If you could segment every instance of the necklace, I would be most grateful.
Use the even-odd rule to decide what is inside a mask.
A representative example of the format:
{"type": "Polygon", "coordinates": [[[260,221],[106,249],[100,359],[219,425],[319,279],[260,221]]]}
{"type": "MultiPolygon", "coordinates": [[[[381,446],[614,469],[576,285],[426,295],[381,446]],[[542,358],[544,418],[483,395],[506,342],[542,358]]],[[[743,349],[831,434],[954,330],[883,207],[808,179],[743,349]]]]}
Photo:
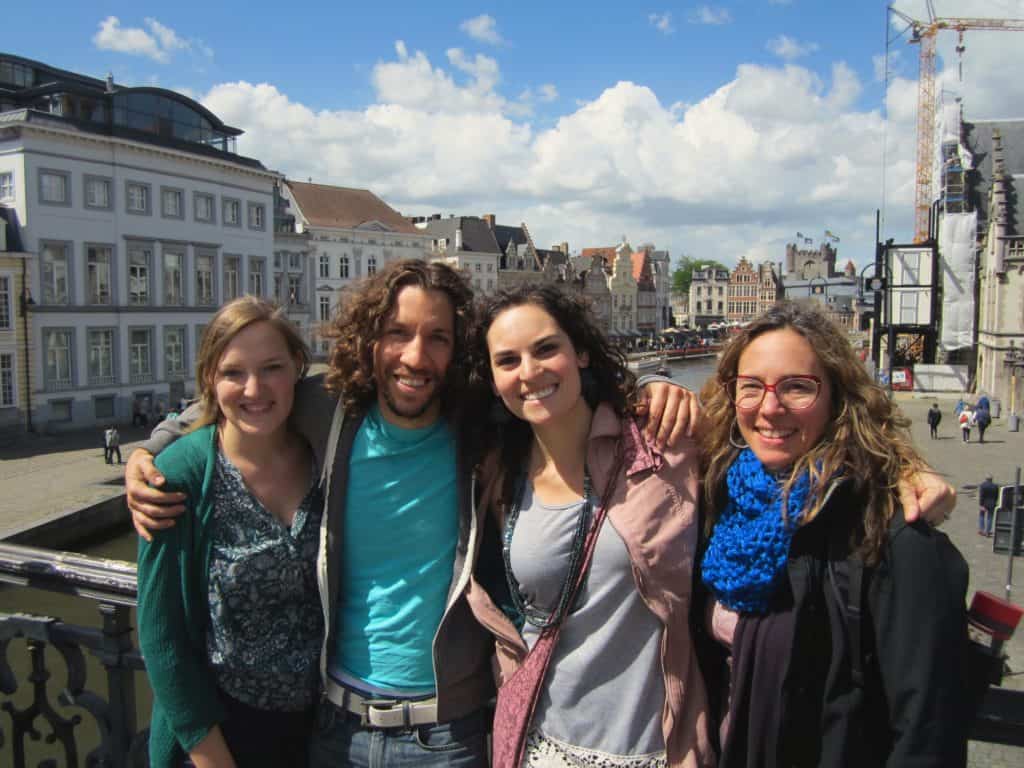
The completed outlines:
{"type": "Polygon", "coordinates": [[[512,506],[506,518],[503,539],[503,560],[506,577],[513,603],[519,614],[523,616],[526,622],[538,629],[543,630],[560,623],[568,612],[568,604],[582,564],[584,546],[592,517],[592,484],[589,471],[584,467],[583,499],[574,534],[568,569],[559,591],[558,603],[549,615],[527,603],[511,565],[511,547],[514,531],[521,509],[521,500],[526,487],[527,475],[523,473],[517,483],[512,506]]]}

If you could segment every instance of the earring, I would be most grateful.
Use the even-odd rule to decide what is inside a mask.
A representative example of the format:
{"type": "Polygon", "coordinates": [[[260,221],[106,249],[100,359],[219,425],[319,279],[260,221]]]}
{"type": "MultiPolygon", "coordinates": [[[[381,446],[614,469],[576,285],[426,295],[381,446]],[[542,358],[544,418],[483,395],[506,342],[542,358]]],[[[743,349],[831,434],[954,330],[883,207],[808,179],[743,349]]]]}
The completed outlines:
{"type": "Polygon", "coordinates": [[[735,434],[734,434],[738,425],[735,419],[734,419],[730,427],[729,434],[729,444],[740,450],[745,449],[749,447],[743,438],[740,432],[738,439],[735,434]]]}
{"type": "Polygon", "coordinates": [[[500,426],[506,425],[514,418],[512,413],[508,409],[501,398],[495,397],[493,400],[488,414],[490,423],[500,426]]]}

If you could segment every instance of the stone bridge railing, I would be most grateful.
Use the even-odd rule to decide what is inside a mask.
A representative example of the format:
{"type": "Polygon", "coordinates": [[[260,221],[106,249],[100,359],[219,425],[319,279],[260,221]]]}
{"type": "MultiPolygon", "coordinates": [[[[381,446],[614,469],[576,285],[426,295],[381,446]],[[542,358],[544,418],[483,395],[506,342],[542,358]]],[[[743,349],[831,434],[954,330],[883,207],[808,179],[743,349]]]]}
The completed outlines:
{"type": "MultiPolygon", "coordinates": [[[[139,732],[136,721],[135,676],[144,671],[143,659],[131,642],[130,609],[136,604],[136,570],[134,564],[0,542],[0,583],[66,593],[96,602],[102,621],[102,629],[71,625],[52,617],[0,613],[0,713],[0,750],[11,749],[14,768],[25,768],[27,743],[41,739],[63,750],[68,768],[132,768],[146,765],[146,731],[139,732]],[[82,758],[78,741],[84,717],[60,715],[48,695],[47,682],[51,676],[43,650],[48,646],[58,654],[66,668],[67,685],[56,698],[60,706],[81,708],[90,716],[99,732],[99,745],[82,758]],[[87,688],[85,651],[99,659],[107,681],[107,698],[87,688]],[[28,647],[30,667],[20,680],[10,662],[11,642],[22,639],[28,647]],[[20,708],[11,699],[22,684],[31,687],[31,702],[20,708]]],[[[1024,747],[1024,691],[1009,690],[994,685],[989,688],[972,729],[972,740],[1024,747]]]]}

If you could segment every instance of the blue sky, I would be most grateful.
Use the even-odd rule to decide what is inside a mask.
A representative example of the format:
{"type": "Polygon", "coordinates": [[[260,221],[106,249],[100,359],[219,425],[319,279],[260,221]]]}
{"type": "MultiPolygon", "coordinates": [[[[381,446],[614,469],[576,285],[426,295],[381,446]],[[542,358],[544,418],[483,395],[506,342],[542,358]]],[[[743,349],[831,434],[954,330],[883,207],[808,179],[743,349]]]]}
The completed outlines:
{"type": "MultiPolygon", "coordinates": [[[[124,85],[154,84],[185,91],[246,132],[239,150],[292,177],[369,188],[405,213],[496,213],[503,223],[527,222],[541,246],[567,239],[574,250],[618,241],[651,242],[681,253],[733,263],[741,256],[778,261],[797,231],[817,239],[826,228],[841,236],[840,256],[865,264],[872,253],[874,211],[883,201],[882,148],[885,144],[886,234],[902,241],[910,237],[917,51],[899,40],[891,49],[889,85],[878,76],[886,38],[886,3],[819,0],[744,0],[704,3],[525,2],[488,6],[474,2],[253,4],[177,2],[11,4],[6,10],[3,50],[99,77],[109,71],[124,85]]],[[[967,40],[964,84],[946,71],[942,84],[962,95],[968,117],[1024,117],[1024,86],[1015,82],[1024,58],[1016,33],[971,33],[967,40]]],[[[934,0],[938,15],[1024,17],[1024,0],[934,0]]],[[[925,17],[924,0],[902,0],[896,5],[917,18],[925,17]]],[[[952,60],[953,36],[940,39],[940,51],[952,60]]]]}

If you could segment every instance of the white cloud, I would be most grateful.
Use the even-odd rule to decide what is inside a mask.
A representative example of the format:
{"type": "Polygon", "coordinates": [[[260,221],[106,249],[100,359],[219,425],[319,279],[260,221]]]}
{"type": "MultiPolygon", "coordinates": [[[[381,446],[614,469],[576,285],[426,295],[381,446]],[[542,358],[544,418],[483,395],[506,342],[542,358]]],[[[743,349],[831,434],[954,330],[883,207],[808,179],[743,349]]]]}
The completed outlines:
{"type": "MultiPolygon", "coordinates": [[[[192,46],[191,41],[181,38],[174,30],[155,19],[147,17],[143,22],[149,31],[141,28],[123,27],[118,17],[111,15],[99,23],[99,28],[91,40],[98,49],[128,54],[145,56],[161,63],[168,61],[172,52],[179,50],[189,50],[192,46]]],[[[213,51],[203,44],[201,49],[205,56],[212,57],[213,51]]]]}
{"type": "Polygon", "coordinates": [[[819,44],[812,42],[802,42],[783,34],[769,40],[766,44],[767,50],[775,55],[788,61],[791,61],[815,52],[819,49],[819,44]]]}
{"type": "Polygon", "coordinates": [[[703,5],[692,10],[688,16],[688,21],[693,24],[714,25],[722,25],[731,23],[732,19],[730,11],[726,8],[703,5]]]}
{"type": "Polygon", "coordinates": [[[473,18],[463,21],[460,25],[460,29],[474,39],[478,41],[496,45],[501,45],[504,41],[497,29],[497,24],[495,18],[486,14],[482,14],[473,18]]]}
{"type": "Polygon", "coordinates": [[[538,97],[542,102],[549,103],[558,99],[559,93],[557,87],[553,84],[547,83],[538,87],[538,97]]]}
{"type": "Polygon", "coordinates": [[[672,21],[672,14],[668,12],[660,14],[654,13],[648,14],[648,20],[651,25],[660,32],[666,35],[671,35],[675,30],[672,21]]]}

